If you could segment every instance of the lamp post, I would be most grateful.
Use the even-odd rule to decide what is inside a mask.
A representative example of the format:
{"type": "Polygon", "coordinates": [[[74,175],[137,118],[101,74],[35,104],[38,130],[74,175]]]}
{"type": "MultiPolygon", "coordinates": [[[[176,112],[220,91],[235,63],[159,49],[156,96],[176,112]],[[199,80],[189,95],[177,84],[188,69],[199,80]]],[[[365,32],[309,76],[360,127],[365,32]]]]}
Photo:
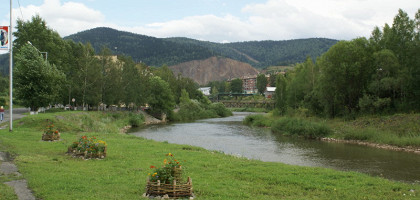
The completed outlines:
{"type": "Polygon", "coordinates": [[[29,44],[37,50],[41,55],[45,53],[46,57],[45,55],[46,61],[47,63],[48,61],[48,52],[42,52],[37,49],[30,41],[27,41],[28,45],[29,44]]]}
{"type": "Polygon", "coordinates": [[[12,132],[13,128],[13,46],[12,23],[12,0],[10,0],[10,18],[9,37],[9,54],[10,58],[9,63],[9,117],[9,131],[12,132]]]}

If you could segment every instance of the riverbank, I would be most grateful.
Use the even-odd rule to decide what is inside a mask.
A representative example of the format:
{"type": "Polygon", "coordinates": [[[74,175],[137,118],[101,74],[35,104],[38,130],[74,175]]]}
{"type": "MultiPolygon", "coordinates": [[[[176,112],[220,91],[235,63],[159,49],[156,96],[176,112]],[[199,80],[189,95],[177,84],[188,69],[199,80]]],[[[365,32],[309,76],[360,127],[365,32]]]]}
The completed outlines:
{"type": "Polygon", "coordinates": [[[354,120],[334,119],[327,119],[312,117],[282,117],[269,115],[256,115],[247,117],[244,121],[245,124],[253,126],[269,128],[274,132],[278,134],[295,135],[314,139],[318,139],[329,142],[336,142],[358,144],[378,148],[419,153],[420,149],[420,114],[398,114],[386,116],[367,116],[358,118],[354,120]]]}
{"type": "MultiPolygon", "coordinates": [[[[417,199],[419,194],[420,185],[401,183],[353,172],[341,172],[329,169],[293,166],[280,163],[263,162],[230,156],[225,154],[187,145],[177,145],[164,142],[157,142],[119,133],[118,127],[122,127],[123,119],[113,119],[111,114],[91,112],[71,112],[67,113],[49,113],[36,116],[29,116],[17,122],[13,134],[0,129],[0,150],[7,150],[12,154],[20,172],[28,181],[29,186],[38,199],[72,199],[76,198],[91,199],[140,199],[143,194],[150,165],[160,166],[166,154],[170,152],[183,162],[186,171],[186,175],[192,177],[196,199],[403,199],[417,199]],[[95,136],[105,141],[108,145],[107,157],[103,160],[88,160],[76,159],[65,154],[67,147],[81,135],[95,136]],[[56,128],[60,129],[62,139],[57,142],[41,142],[42,125],[37,125],[45,119],[54,119],[56,128]],[[88,125],[97,125],[96,129],[88,125]]],[[[8,186],[0,186],[0,191],[4,190],[8,186]]]]}

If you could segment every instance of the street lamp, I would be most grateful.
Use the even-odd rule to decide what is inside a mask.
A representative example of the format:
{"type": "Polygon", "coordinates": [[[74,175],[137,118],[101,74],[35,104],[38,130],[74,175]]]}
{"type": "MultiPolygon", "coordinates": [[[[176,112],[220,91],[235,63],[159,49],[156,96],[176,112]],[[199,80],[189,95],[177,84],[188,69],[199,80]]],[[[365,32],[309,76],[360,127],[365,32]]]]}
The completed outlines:
{"type": "Polygon", "coordinates": [[[48,52],[43,52],[40,51],[29,41],[26,42],[31,45],[33,47],[40,53],[41,53],[41,55],[44,53],[45,53],[46,62],[48,62],[48,52]]]}

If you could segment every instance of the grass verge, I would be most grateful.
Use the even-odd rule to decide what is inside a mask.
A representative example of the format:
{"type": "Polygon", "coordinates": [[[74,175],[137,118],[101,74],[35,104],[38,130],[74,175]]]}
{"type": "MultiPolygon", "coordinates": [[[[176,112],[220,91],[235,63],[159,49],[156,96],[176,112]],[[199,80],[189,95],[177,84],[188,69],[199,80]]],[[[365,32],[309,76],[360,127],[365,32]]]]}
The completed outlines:
{"type": "Polygon", "coordinates": [[[209,151],[196,147],[157,142],[115,132],[112,124],[118,124],[129,119],[110,119],[108,114],[91,112],[87,113],[80,112],[67,114],[55,113],[26,117],[20,121],[11,133],[6,130],[0,130],[0,139],[2,147],[16,155],[15,162],[37,198],[42,199],[104,199],[140,199],[143,194],[150,165],[158,166],[162,165],[165,154],[171,152],[179,159],[183,161],[186,174],[192,178],[196,199],[417,199],[419,194],[420,185],[395,182],[354,172],[342,172],[329,169],[292,166],[280,163],[263,162],[230,156],[217,152],[209,151]],[[82,134],[88,136],[96,136],[107,142],[108,146],[107,158],[101,160],[84,160],[73,158],[65,154],[68,146],[82,134]],[[42,132],[37,124],[47,118],[54,118],[57,127],[64,126],[68,130],[61,133],[62,140],[57,142],[45,142],[41,141],[42,132]],[[102,124],[104,119],[109,125],[109,129],[101,128],[91,128],[83,126],[97,120],[93,125],[102,124]],[[89,130],[80,130],[85,128],[89,130]]]}
{"type": "Polygon", "coordinates": [[[336,119],[324,119],[312,117],[291,117],[287,116],[281,117],[277,117],[270,114],[265,115],[252,115],[245,118],[244,124],[252,126],[263,127],[269,127],[273,132],[286,135],[296,135],[308,138],[318,138],[329,137],[337,139],[350,140],[356,140],[374,143],[392,145],[402,147],[420,147],[420,114],[398,114],[387,116],[364,116],[351,121],[338,118],[336,119]]]}

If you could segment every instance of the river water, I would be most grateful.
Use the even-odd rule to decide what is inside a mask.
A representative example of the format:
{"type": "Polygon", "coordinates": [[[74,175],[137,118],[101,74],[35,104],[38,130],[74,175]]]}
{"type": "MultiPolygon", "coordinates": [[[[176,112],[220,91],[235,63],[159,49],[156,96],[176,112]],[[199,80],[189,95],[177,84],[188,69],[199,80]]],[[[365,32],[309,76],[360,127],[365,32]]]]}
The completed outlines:
{"type": "Polygon", "coordinates": [[[315,140],[310,140],[281,136],[274,134],[269,130],[260,128],[255,128],[242,125],[242,121],[246,115],[251,113],[235,113],[232,117],[201,120],[189,123],[178,123],[163,125],[155,125],[146,127],[141,129],[133,130],[130,134],[158,141],[166,141],[170,143],[184,144],[202,147],[209,150],[221,151],[228,154],[271,162],[279,162],[294,165],[331,168],[343,171],[356,171],[399,181],[420,183],[420,155],[411,153],[392,151],[351,144],[331,143],[315,140]]]}

